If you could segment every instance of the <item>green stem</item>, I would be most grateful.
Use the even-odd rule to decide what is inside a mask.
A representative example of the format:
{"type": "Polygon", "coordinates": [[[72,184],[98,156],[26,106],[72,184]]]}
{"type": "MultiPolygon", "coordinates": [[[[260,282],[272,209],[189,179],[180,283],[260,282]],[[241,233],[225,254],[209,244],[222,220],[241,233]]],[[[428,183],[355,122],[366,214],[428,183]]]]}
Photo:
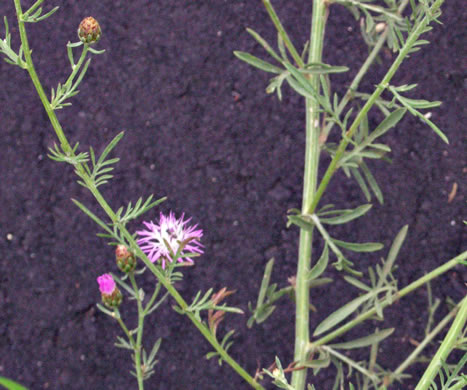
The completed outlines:
{"type": "Polygon", "coordinates": [[[32,12],[33,12],[42,4],[44,0],[37,0],[24,14],[25,17],[29,16],[32,12]]]}
{"type": "Polygon", "coordinates": [[[131,345],[135,348],[136,344],[130,332],[121,318],[121,316],[118,310],[119,309],[114,309],[114,317],[120,325],[121,326],[131,345]]]}
{"type": "MultiPolygon", "coordinates": [[[[348,103],[353,97],[353,94],[357,89],[360,82],[363,77],[368,71],[370,67],[379,53],[379,52],[384,45],[388,35],[388,30],[386,26],[386,30],[382,32],[377,42],[370,53],[351,83],[346,93],[340,102],[335,112],[336,116],[340,115],[348,103]]],[[[330,121],[325,127],[323,131],[323,135],[321,138],[321,144],[324,144],[331,130],[335,124],[335,121],[330,121]]]]}
{"type": "Polygon", "coordinates": [[[458,312],[460,307],[467,298],[466,297],[454,307],[448,315],[446,315],[432,331],[426,335],[424,339],[412,352],[397,368],[387,379],[387,385],[391,384],[395,380],[411,365],[414,363],[417,357],[434,338],[437,334],[441,332],[444,328],[452,319],[458,312]]]}
{"type": "MultiPolygon", "coordinates": [[[[381,33],[375,45],[357,73],[339,104],[335,112],[336,116],[340,115],[348,103],[353,97],[354,92],[356,91],[362,79],[369,69],[377,57],[380,51],[386,42],[389,31],[387,25],[381,33]]],[[[323,130],[323,134],[320,138],[320,143],[324,144],[331,130],[335,124],[335,122],[330,120],[323,130]]],[[[400,16],[408,4],[410,0],[405,0],[399,5],[397,12],[400,16]]]]}
{"type": "MultiPolygon", "coordinates": [[[[37,75],[32,59],[23,19],[23,15],[21,5],[21,0],[14,0],[15,7],[18,21],[19,30],[28,72],[47,114],[57,136],[62,146],[63,151],[73,156],[74,154],[55,113],[50,104],[37,75]]],[[[205,324],[198,320],[193,314],[188,312],[187,316],[225,361],[252,387],[259,390],[264,390],[264,388],[228,355],[208,329],[205,324]]],[[[127,241],[148,268],[168,291],[182,309],[186,309],[189,306],[178,292],[165,277],[165,276],[147,257],[140,249],[132,235],[128,232],[124,226],[118,224],[118,227],[127,241]]],[[[117,223],[118,218],[96,187],[91,179],[87,174],[82,164],[77,164],[75,168],[95,198],[113,223],[117,223]]]]}
{"type": "Polygon", "coordinates": [[[285,45],[294,59],[297,65],[302,69],[305,65],[301,57],[294,46],[285,30],[269,0],[262,0],[265,7],[279,34],[284,42],[285,45]]]}
{"type": "Polygon", "coordinates": [[[146,315],[151,308],[153,304],[159,293],[161,285],[162,284],[158,283],[155,288],[153,294],[151,298],[144,309],[144,314],[146,315]]]}
{"type": "MultiPolygon", "coordinates": [[[[81,67],[86,57],[89,50],[89,44],[85,43],[79,59],[78,63],[72,65],[72,72],[63,86],[62,92],[59,96],[58,89],[54,98],[52,99],[50,107],[53,110],[57,109],[63,101],[67,99],[74,90],[76,89],[77,85],[72,88],[73,81],[81,67]],[[63,90],[69,91],[65,95],[63,92],[63,90]]],[[[86,67],[89,65],[90,59],[89,59],[86,67]]]]}
{"type": "Polygon", "coordinates": [[[353,368],[361,373],[366,377],[370,379],[373,383],[377,383],[378,379],[375,375],[375,374],[346,356],[327,346],[322,346],[321,349],[328,352],[329,354],[334,356],[348,365],[348,366],[353,368]]]}
{"type": "Polygon", "coordinates": [[[85,43],[82,45],[84,46],[81,54],[78,63],[73,66],[72,71],[72,72],[64,85],[64,86],[68,86],[72,83],[74,78],[78,72],[82,65],[85,59],[89,49],[89,44],[85,43]]]}
{"type": "Polygon", "coordinates": [[[415,390],[425,390],[429,388],[433,380],[440,370],[442,362],[446,362],[448,356],[452,350],[460,333],[462,332],[467,320],[467,298],[464,298],[461,306],[451,327],[442,343],[419,382],[415,390]]]}
{"type": "Polygon", "coordinates": [[[145,318],[142,302],[139,295],[139,290],[134,276],[134,272],[130,272],[129,277],[132,286],[136,296],[138,311],[138,320],[137,335],[136,344],[134,347],[134,358],[137,377],[138,387],[139,390],[144,390],[143,377],[141,363],[142,338],[144,325],[144,316],[145,318]]]}
{"type": "MultiPolygon", "coordinates": [[[[310,206],[306,211],[307,214],[312,214],[316,208],[335,171],[337,170],[339,162],[342,157],[351,138],[357,129],[360,123],[386,88],[403,61],[408,54],[419,37],[425,30],[430,21],[430,17],[426,15],[419,23],[410,34],[407,39],[399,54],[389,69],[381,82],[369,98],[366,103],[360,111],[342,140],[335,154],[322,179],[310,206]]],[[[444,0],[436,0],[428,12],[433,13],[439,9],[444,0]]]]}
{"type": "MultiPolygon", "coordinates": [[[[384,299],[380,304],[381,310],[396,302],[401,298],[412,292],[426,283],[438,277],[459,264],[467,258],[467,250],[461,254],[450,260],[441,266],[413,282],[393,295],[390,299],[384,299]]],[[[366,312],[359,315],[354,319],[325,336],[317,340],[310,343],[310,348],[327,344],[328,343],[336,338],[341,336],[362,322],[373,317],[377,312],[374,307],[366,312]]]]}
{"type": "MultiPolygon", "coordinates": [[[[311,265],[312,245],[312,232],[301,229],[300,233],[298,261],[295,292],[296,300],[295,338],[294,355],[294,361],[299,364],[307,360],[309,337],[309,284],[306,278],[311,265]]],[[[314,99],[307,98],[305,102],[306,116],[306,140],[302,210],[304,212],[309,209],[317,187],[320,150],[319,139],[320,134],[319,103],[314,99]]],[[[327,8],[323,0],[314,0],[310,41],[310,47],[308,59],[308,63],[318,63],[322,61],[322,56],[325,26],[327,15],[327,8]]],[[[307,368],[292,372],[292,386],[297,390],[303,390],[306,384],[307,368]]],[[[315,91],[320,91],[319,75],[310,75],[310,82],[315,91]]]]}

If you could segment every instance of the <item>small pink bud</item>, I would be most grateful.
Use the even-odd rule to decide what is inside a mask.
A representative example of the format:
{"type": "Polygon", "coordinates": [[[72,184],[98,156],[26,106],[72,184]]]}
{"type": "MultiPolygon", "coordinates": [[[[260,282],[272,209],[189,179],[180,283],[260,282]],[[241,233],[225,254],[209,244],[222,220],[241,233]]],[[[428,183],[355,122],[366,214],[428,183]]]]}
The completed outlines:
{"type": "Polygon", "coordinates": [[[115,282],[112,277],[111,274],[104,274],[97,278],[98,285],[99,283],[99,288],[102,294],[110,295],[115,290],[116,286],[115,282]]]}
{"type": "Polygon", "coordinates": [[[102,300],[105,305],[111,308],[116,308],[121,305],[122,299],[122,295],[120,291],[116,286],[115,282],[110,274],[104,274],[97,278],[97,280],[101,294],[102,300]]]}

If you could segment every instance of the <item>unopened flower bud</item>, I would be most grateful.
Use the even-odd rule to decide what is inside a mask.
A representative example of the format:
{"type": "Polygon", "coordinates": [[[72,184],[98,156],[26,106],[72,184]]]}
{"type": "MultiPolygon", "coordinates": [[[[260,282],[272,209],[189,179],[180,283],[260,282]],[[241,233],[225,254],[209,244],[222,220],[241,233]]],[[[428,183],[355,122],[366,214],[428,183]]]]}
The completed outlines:
{"type": "Polygon", "coordinates": [[[379,33],[383,32],[386,27],[386,23],[382,22],[375,24],[375,30],[378,34],[379,33]]]}
{"type": "Polygon", "coordinates": [[[125,245],[118,245],[115,252],[116,256],[116,262],[118,267],[122,272],[127,273],[134,270],[136,266],[136,260],[134,255],[128,249],[125,245]]]}
{"type": "Polygon", "coordinates": [[[280,370],[277,368],[275,368],[272,373],[274,378],[279,378],[281,375],[280,370]]]}
{"type": "Polygon", "coordinates": [[[87,17],[82,20],[79,26],[78,31],[78,35],[80,40],[84,43],[92,44],[92,43],[96,42],[100,39],[101,35],[101,29],[97,20],[92,17],[87,17]]]}
{"type": "Polygon", "coordinates": [[[103,302],[107,307],[112,308],[118,308],[122,301],[122,295],[120,291],[116,286],[115,282],[110,274],[104,274],[97,278],[97,279],[103,302]]]}

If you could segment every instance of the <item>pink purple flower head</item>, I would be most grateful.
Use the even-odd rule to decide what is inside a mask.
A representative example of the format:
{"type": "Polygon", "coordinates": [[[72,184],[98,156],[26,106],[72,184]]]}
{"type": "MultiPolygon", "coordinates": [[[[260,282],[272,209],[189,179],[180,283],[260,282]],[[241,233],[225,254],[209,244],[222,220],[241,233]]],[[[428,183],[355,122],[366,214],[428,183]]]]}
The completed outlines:
{"type": "Polygon", "coordinates": [[[99,285],[100,292],[105,295],[111,295],[114,291],[116,287],[116,285],[111,274],[103,274],[97,278],[97,281],[99,285]]]}
{"type": "Polygon", "coordinates": [[[197,229],[198,225],[189,225],[191,218],[184,220],[184,213],[178,220],[171,211],[168,216],[160,213],[159,225],[152,222],[143,222],[147,230],[136,231],[140,238],[136,241],[141,249],[148,257],[151,262],[155,262],[161,260],[163,269],[165,266],[165,261],[173,261],[172,256],[178,252],[181,246],[183,246],[176,261],[183,262],[194,262],[186,255],[191,254],[203,254],[202,245],[199,241],[203,234],[202,229],[197,229]]]}

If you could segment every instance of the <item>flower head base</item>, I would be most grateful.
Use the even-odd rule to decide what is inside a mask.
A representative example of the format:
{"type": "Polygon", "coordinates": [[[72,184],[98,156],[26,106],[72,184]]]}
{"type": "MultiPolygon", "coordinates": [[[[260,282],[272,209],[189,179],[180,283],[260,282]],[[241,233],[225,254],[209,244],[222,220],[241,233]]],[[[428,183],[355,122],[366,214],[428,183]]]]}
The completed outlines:
{"type": "Polygon", "coordinates": [[[136,259],[134,255],[128,249],[125,245],[118,245],[115,252],[117,265],[120,270],[125,273],[128,273],[134,270],[136,266],[136,259]]]}
{"type": "Polygon", "coordinates": [[[84,43],[91,44],[96,42],[100,39],[101,35],[101,29],[97,20],[92,17],[87,17],[82,20],[79,26],[78,31],[78,35],[80,40],[84,43]]]}
{"type": "Polygon", "coordinates": [[[103,303],[107,306],[111,308],[115,308],[119,307],[122,301],[122,295],[120,291],[116,286],[115,282],[110,274],[103,274],[97,278],[97,280],[101,294],[103,303]]]}
{"type": "Polygon", "coordinates": [[[203,234],[202,230],[197,228],[198,225],[188,226],[190,219],[184,220],[184,213],[178,220],[171,211],[168,217],[161,213],[158,225],[152,222],[143,222],[148,230],[137,231],[139,238],[137,242],[141,249],[148,257],[151,262],[155,262],[161,260],[163,269],[165,266],[165,261],[172,262],[175,257],[178,262],[188,262],[193,263],[190,257],[186,257],[190,254],[203,254],[202,245],[199,241],[203,234]]]}

